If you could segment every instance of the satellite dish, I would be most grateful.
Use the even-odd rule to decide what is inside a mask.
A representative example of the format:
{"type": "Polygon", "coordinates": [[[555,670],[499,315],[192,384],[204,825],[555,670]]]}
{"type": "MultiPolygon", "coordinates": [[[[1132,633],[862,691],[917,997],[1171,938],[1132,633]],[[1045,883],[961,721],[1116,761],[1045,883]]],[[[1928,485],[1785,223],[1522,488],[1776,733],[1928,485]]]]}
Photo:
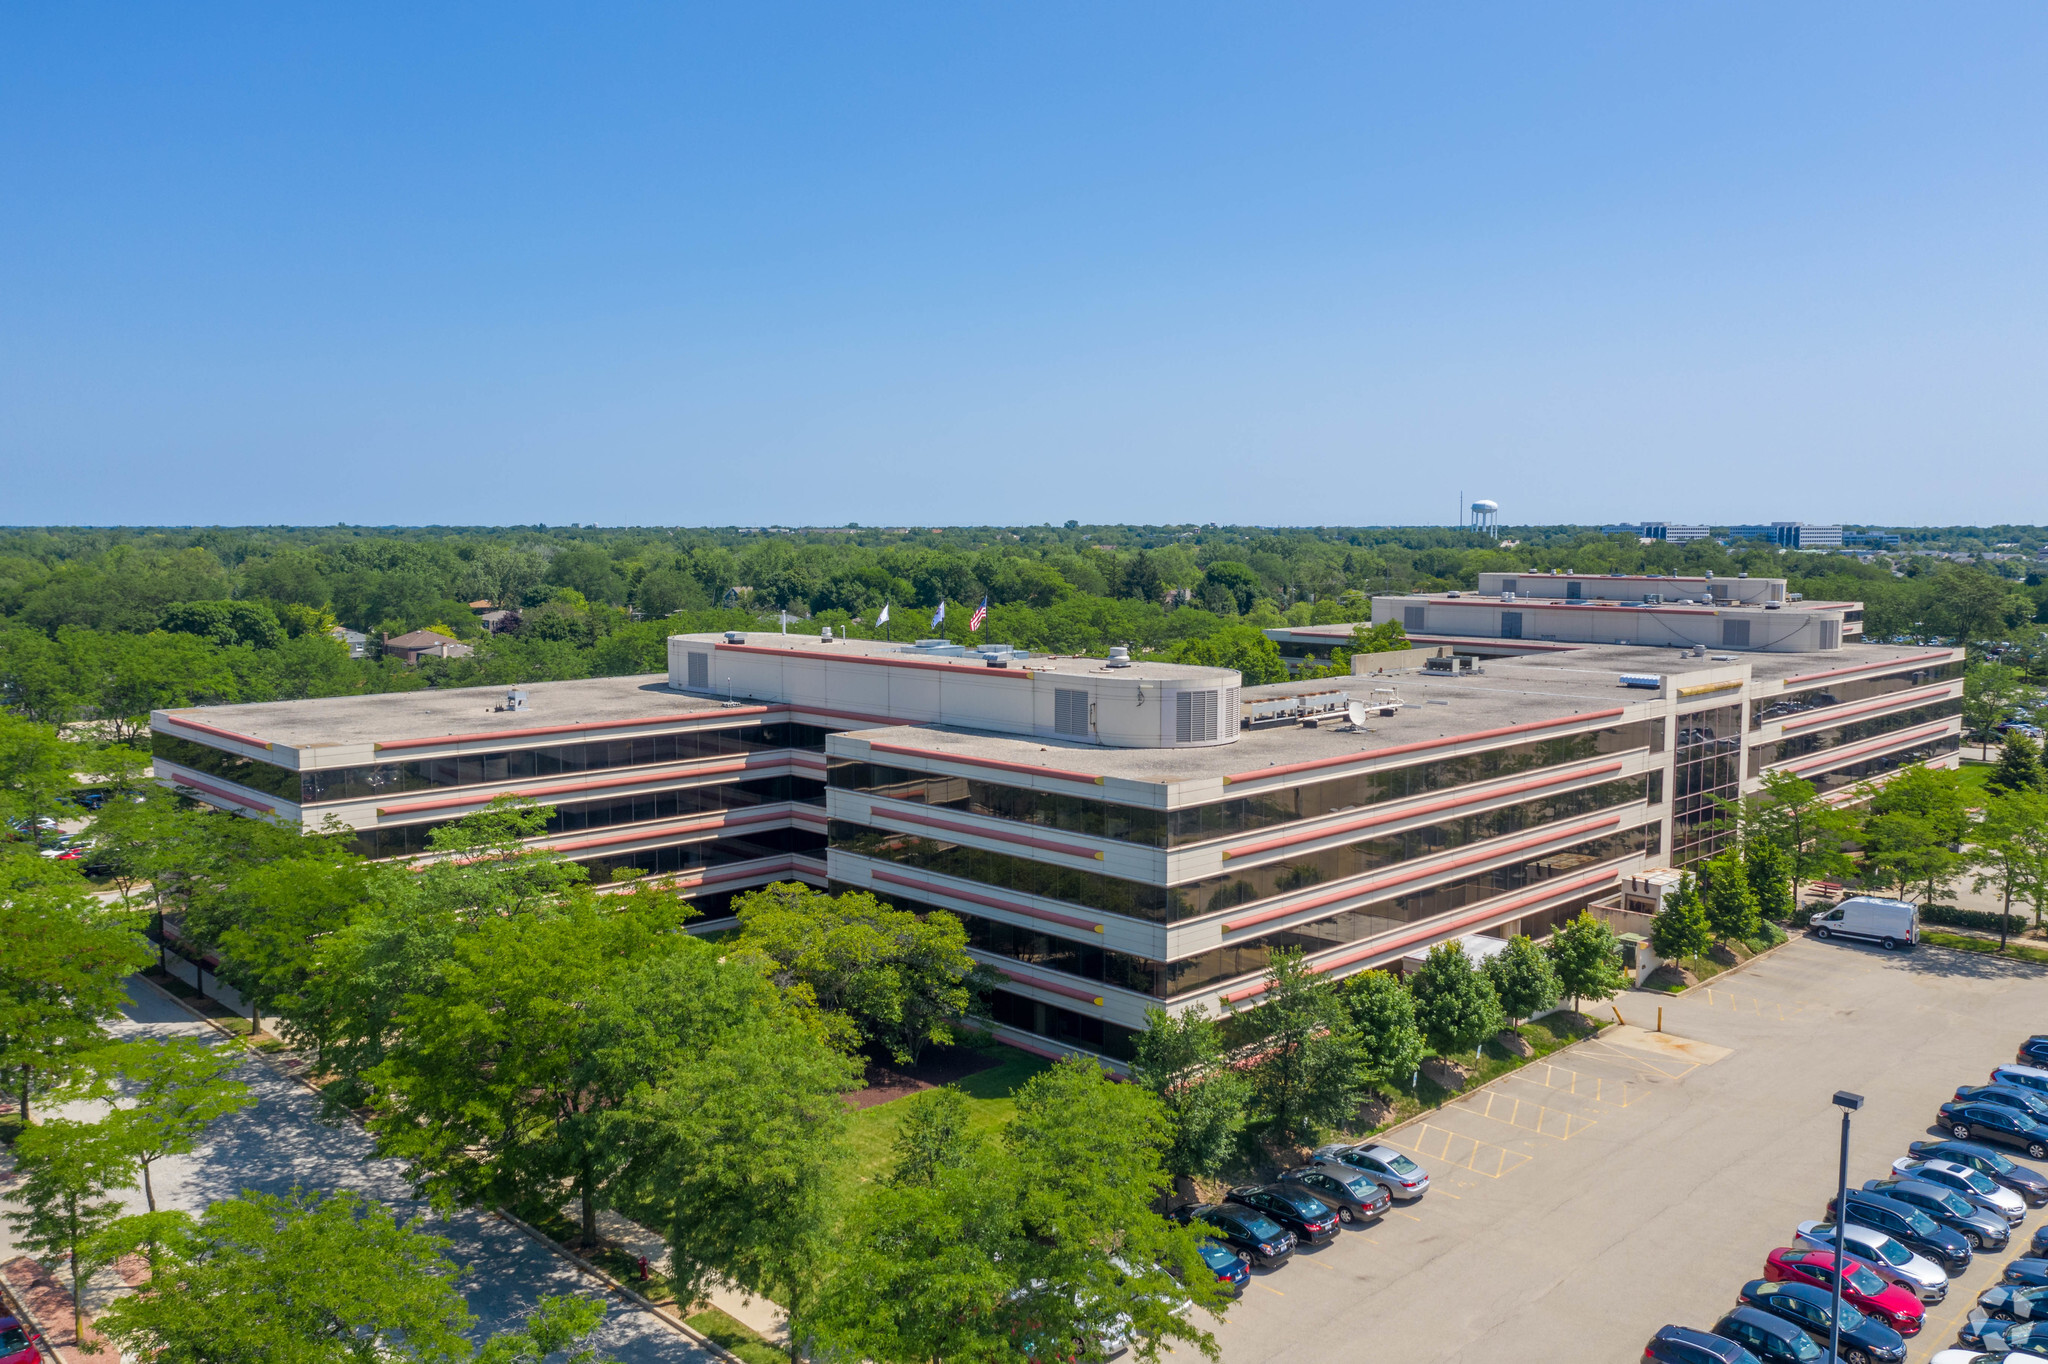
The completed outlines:
{"type": "Polygon", "coordinates": [[[1364,729],[1369,715],[1367,707],[1359,701],[1353,700],[1347,703],[1347,716],[1352,726],[1357,729],[1364,729]]]}

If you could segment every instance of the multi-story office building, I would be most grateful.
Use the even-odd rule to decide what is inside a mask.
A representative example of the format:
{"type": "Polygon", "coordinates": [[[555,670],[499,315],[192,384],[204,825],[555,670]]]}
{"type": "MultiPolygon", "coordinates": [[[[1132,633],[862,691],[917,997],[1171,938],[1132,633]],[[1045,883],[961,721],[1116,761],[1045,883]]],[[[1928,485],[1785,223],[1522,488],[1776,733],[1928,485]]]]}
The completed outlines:
{"type": "Polygon", "coordinates": [[[1778,521],[1770,523],[1734,526],[1729,529],[1730,541],[1765,540],[1782,548],[1813,550],[1842,548],[1844,541],[1843,527],[1839,525],[1813,525],[1796,521],[1778,521]]]}
{"type": "Polygon", "coordinates": [[[1676,544],[1711,538],[1712,528],[1704,525],[1679,525],[1661,522],[1609,524],[1601,527],[1602,533],[1636,535],[1639,539],[1660,541],[1676,544]]]}
{"type": "Polygon", "coordinates": [[[976,955],[1009,975],[993,1002],[1001,1036],[1023,1048],[1124,1058],[1150,1007],[1255,1007],[1272,952],[1293,947],[1330,976],[1397,963],[1431,942],[1478,933],[1543,932],[1631,874],[1708,855],[1721,837],[1714,797],[1735,797],[1780,767],[1837,790],[1915,762],[1954,762],[1959,724],[1961,651],[1864,647],[1812,656],[1585,647],[1467,666],[1449,657],[1394,675],[1244,688],[1231,670],[766,636],[675,636],[666,677],[532,685],[523,710],[494,710],[490,692],[440,692],[157,713],[158,776],[204,801],[304,821],[339,817],[374,854],[413,854],[427,828],[511,790],[557,806],[545,843],[608,872],[622,866],[659,876],[702,902],[714,922],[733,890],[779,878],[868,891],[905,907],[960,915],[976,955]]]}
{"type": "Polygon", "coordinates": [[[1787,591],[1784,579],[1548,573],[1482,573],[1477,591],[1388,595],[1373,598],[1373,623],[1399,622],[1417,643],[1444,643],[1481,655],[1519,654],[1528,646],[1588,644],[1693,648],[1741,652],[1830,652],[1861,638],[1862,603],[1805,601],[1787,591]]]}

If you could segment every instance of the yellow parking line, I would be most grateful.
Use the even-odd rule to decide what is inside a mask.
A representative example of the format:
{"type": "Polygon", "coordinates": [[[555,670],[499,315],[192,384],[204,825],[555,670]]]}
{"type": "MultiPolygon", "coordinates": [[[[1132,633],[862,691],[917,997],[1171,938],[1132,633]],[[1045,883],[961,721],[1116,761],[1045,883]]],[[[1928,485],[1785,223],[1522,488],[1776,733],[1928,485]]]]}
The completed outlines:
{"type": "Polygon", "coordinates": [[[1566,1067],[1544,1062],[1534,1062],[1505,1078],[1508,1082],[1528,1083],[1552,1092],[1626,1108],[1638,1097],[1635,1087],[1628,1081],[1596,1076],[1566,1067]]]}
{"type": "Polygon", "coordinates": [[[1281,1290],[1269,1288],[1271,1287],[1262,1283],[1257,1285],[1265,1290],[1277,1296],[1286,1296],[1281,1290]]]}
{"type": "Polygon", "coordinates": [[[1594,1124],[1594,1120],[1522,1100],[1492,1087],[1458,1100],[1452,1105],[1494,1122],[1564,1142],[1594,1124]]]}

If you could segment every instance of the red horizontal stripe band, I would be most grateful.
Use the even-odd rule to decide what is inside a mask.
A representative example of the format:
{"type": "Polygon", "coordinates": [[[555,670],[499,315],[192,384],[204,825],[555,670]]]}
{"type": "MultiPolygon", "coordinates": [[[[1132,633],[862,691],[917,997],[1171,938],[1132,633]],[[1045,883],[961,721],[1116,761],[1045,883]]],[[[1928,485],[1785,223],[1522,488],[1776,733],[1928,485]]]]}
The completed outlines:
{"type": "Polygon", "coordinates": [[[1074,987],[1041,979],[1018,972],[1005,965],[998,968],[1014,982],[1032,988],[1049,992],[1101,1006],[1105,999],[1099,994],[1074,987]]]}
{"type": "Polygon", "coordinates": [[[1941,699],[1957,693],[1962,683],[1955,681],[1896,693],[1857,705],[1845,707],[1831,707],[1804,717],[1784,722],[1780,733],[1789,734],[1795,731],[1826,726],[1847,718],[1893,707],[1909,709],[1916,705],[1941,699]]]}
{"type": "Polygon", "coordinates": [[[1100,850],[1033,837],[996,831],[969,824],[939,819],[920,814],[870,806],[871,814],[888,819],[984,837],[1003,842],[1042,849],[1080,858],[1103,860],[1103,854],[1100,850]]]}
{"type": "Polygon", "coordinates": [[[962,756],[944,752],[884,743],[869,743],[870,751],[897,754],[970,766],[1043,776],[1100,786],[1105,780],[1102,776],[1022,763],[962,756]]]}
{"type": "Polygon", "coordinates": [[[243,807],[269,814],[279,813],[274,806],[257,800],[246,798],[234,792],[191,778],[174,776],[173,785],[191,788],[243,807]]]}
{"type": "Polygon", "coordinates": [[[1820,680],[1855,673],[1879,670],[1906,668],[1918,663],[1937,660],[1952,661],[1952,651],[1941,651],[1884,662],[1862,664],[1788,677],[1782,685],[1789,690],[1794,684],[1820,680]]]}
{"type": "Polygon", "coordinates": [[[1530,722],[1363,752],[1272,767],[1230,775],[1223,778],[1225,785],[1265,779],[1306,771],[1373,761],[1394,755],[1457,745],[1550,728],[1581,724],[1623,715],[1626,710],[1617,708],[1530,722]]]}
{"type": "Polygon", "coordinates": [[[1031,670],[1022,668],[997,668],[984,665],[978,670],[970,665],[949,663],[936,660],[889,656],[879,657],[850,652],[827,655],[812,652],[762,646],[721,643],[713,645],[716,650],[755,653],[863,665],[945,671],[968,677],[1003,677],[1015,679],[1029,679],[1031,670]]]}
{"type": "Polygon", "coordinates": [[[1083,929],[1100,934],[1104,925],[1095,921],[1011,903],[881,870],[875,869],[870,872],[873,879],[962,900],[1026,917],[1083,929]]]}
{"type": "Polygon", "coordinates": [[[1623,765],[1617,761],[1597,767],[1554,774],[1477,792],[1472,791],[1405,809],[1381,812],[1371,816],[1313,830],[1308,830],[1254,844],[1227,849],[1222,853],[1224,860],[1232,860],[1262,852],[1403,820],[1417,816],[1486,802],[1503,796],[1618,772],[1623,765]]]}
{"type": "Polygon", "coordinates": [[[1939,720],[1840,748],[1830,749],[1803,759],[1778,765],[1768,770],[1784,770],[1799,774],[1832,766],[1894,747],[1934,736],[1948,728],[1952,720],[1939,720]]]}
{"type": "MultiPolygon", "coordinates": [[[[1615,873],[1611,865],[1595,871],[1546,883],[1526,892],[1481,903],[1468,912],[1448,919],[1427,921],[1422,925],[1395,931],[1394,935],[1368,940],[1367,945],[1308,964],[1311,971],[1323,973],[1369,958],[1403,952],[1416,944],[1559,895],[1569,893],[1606,880],[1615,873]]],[[[1265,992],[1269,985],[1263,981],[1220,996],[1232,1004],[1265,992]]]]}
{"type": "Polygon", "coordinates": [[[562,852],[650,839],[682,836],[773,821],[787,821],[790,817],[787,811],[779,810],[731,817],[721,816],[680,824],[660,826],[631,826],[619,833],[561,843],[535,845],[540,848],[562,852]]]}
{"type": "Polygon", "coordinates": [[[1622,818],[1617,814],[1578,823],[1505,844],[1479,849],[1459,857],[1405,869],[1397,874],[1367,879],[1307,900],[1271,908],[1223,923],[1224,932],[1236,931],[1364,895],[1374,894],[1404,884],[1501,856],[1572,838],[1619,824],[1622,818]]]}
{"type": "Polygon", "coordinates": [[[378,751],[463,744],[564,734],[714,720],[769,713],[782,707],[762,705],[713,709],[686,713],[519,729],[378,742],[372,746],[378,751]]]}
{"type": "Polygon", "coordinates": [[[175,715],[166,715],[167,722],[184,728],[260,748],[270,752],[275,746],[270,742],[214,726],[194,721],[175,715]]]}

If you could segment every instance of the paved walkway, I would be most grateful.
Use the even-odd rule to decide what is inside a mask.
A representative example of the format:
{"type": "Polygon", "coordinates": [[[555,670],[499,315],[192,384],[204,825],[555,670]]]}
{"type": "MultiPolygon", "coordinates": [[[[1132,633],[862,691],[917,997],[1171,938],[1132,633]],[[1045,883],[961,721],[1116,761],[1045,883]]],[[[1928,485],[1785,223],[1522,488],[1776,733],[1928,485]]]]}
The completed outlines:
{"type": "MultiPolygon", "coordinates": [[[[594,1282],[516,1228],[491,1215],[467,1211],[443,1219],[411,1195],[397,1162],[370,1159],[371,1139],[354,1126],[331,1127],[320,1122],[318,1097],[251,1057],[238,1072],[257,1097],[249,1108],[216,1124],[207,1143],[190,1156],[159,1162],[153,1177],[160,1205],[199,1213],[213,1201],[250,1189],[281,1194],[296,1185],[310,1189],[352,1189],[390,1204],[402,1219],[425,1218],[425,1229],[452,1241],[451,1257],[466,1269],[457,1284],[477,1318],[476,1338],[516,1325],[541,1295],[571,1292],[595,1297],[594,1282]]],[[[599,1339],[605,1353],[622,1364],[709,1364],[718,1358],[617,1293],[607,1293],[609,1308],[599,1339]]],[[[132,978],[127,1016],[114,1030],[122,1036],[218,1036],[161,991],[132,978]]],[[[121,1289],[118,1277],[110,1273],[97,1278],[90,1300],[102,1304],[121,1289]]],[[[0,1221],[0,1263],[20,1254],[0,1221]]],[[[78,1104],[67,1116],[94,1118],[92,1107],[78,1104]]],[[[129,1201],[141,1211],[140,1190],[129,1201]]]]}

